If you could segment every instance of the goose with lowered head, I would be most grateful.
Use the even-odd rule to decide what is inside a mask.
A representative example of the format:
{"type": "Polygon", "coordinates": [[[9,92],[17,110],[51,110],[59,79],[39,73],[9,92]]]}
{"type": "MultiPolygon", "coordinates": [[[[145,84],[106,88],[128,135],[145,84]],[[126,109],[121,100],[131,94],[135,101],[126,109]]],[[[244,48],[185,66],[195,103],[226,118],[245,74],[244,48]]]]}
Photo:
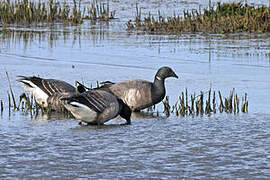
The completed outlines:
{"type": "Polygon", "coordinates": [[[100,125],[114,118],[118,115],[127,120],[126,124],[130,124],[130,120],[131,112],[130,108],[125,104],[123,102],[121,99],[117,99],[113,94],[104,90],[98,89],[93,89],[73,96],[67,97],[61,99],[65,107],[72,113],[75,118],[79,120],[80,125],[82,121],[90,125],[100,125]]]}
{"type": "MultiPolygon", "coordinates": [[[[53,110],[60,111],[62,111],[64,107],[60,99],[64,97],[67,97],[76,93],[76,88],[66,82],[61,80],[51,79],[44,79],[39,77],[33,76],[29,77],[23,76],[17,76],[21,78],[18,81],[26,91],[30,92],[30,93],[34,98],[39,106],[40,106],[45,109],[49,107],[53,110]]],[[[77,86],[77,91],[80,93],[85,91],[84,87],[83,86],[79,84],[78,88],[77,86]]]]}

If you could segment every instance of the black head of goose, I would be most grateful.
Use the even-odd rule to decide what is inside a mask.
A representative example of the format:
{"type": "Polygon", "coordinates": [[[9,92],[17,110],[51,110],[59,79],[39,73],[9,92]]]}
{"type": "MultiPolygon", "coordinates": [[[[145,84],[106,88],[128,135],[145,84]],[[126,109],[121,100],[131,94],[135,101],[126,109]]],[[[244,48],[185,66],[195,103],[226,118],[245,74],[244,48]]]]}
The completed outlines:
{"type": "Polygon", "coordinates": [[[157,72],[155,76],[154,82],[151,82],[139,79],[135,80],[130,80],[108,85],[110,90],[114,95],[123,100],[125,104],[126,104],[130,107],[132,111],[138,111],[151,106],[160,102],[165,96],[166,92],[164,83],[166,78],[173,77],[178,78],[178,77],[173,70],[169,67],[161,67],[157,72]]]}
{"type": "Polygon", "coordinates": [[[111,119],[112,119],[119,115],[123,118],[128,122],[125,124],[130,124],[130,120],[131,112],[130,108],[125,104],[124,104],[122,100],[118,99],[111,93],[104,90],[98,89],[93,89],[95,90],[90,90],[70,97],[62,98],[63,103],[66,108],[72,113],[75,118],[79,120],[79,125],[82,121],[90,125],[98,125],[103,124],[111,119]]]}
{"type": "MultiPolygon", "coordinates": [[[[61,103],[60,98],[67,97],[76,93],[76,88],[66,82],[61,80],[51,79],[45,79],[34,76],[30,77],[22,76],[17,76],[21,79],[18,80],[25,90],[29,92],[34,97],[36,101],[40,106],[44,108],[48,108],[49,105],[52,110],[62,110],[63,108],[62,101],[61,103]]],[[[85,91],[84,87],[79,84],[79,85],[77,89],[79,93],[83,92],[85,91]]]]}

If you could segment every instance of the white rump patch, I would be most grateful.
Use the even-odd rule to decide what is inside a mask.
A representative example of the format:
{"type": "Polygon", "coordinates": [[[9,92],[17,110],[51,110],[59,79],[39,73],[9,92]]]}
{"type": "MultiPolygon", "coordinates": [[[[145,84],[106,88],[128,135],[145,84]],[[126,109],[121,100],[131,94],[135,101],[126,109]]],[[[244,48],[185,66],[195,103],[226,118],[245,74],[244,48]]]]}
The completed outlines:
{"type": "Polygon", "coordinates": [[[33,87],[27,86],[28,85],[21,82],[20,83],[26,91],[30,92],[30,93],[35,99],[37,103],[41,106],[46,108],[48,106],[47,99],[49,96],[37,86],[35,84],[28,80],[22,80],[22,81],[31,85],[33,87]]]}
{"type": "Polygon", "coordinates": [[[96,121],[97,117],[97,112],[91,109],[87,106],[78,102],[71,102],[69,105],[65,100],[64,105],[72,114],[73,114],[76,119],[86,122],[92,122],[96,121]]]}

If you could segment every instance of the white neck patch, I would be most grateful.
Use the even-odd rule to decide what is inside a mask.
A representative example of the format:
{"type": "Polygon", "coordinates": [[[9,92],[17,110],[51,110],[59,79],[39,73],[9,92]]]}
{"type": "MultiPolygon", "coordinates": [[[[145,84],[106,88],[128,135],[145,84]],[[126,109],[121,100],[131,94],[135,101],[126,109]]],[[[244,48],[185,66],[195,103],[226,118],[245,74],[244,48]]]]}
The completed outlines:
{"type": "Polygon", "coordinates": [[[158,76],[156,76],[157,81],[158,80],[163,80],[158,76]]]}

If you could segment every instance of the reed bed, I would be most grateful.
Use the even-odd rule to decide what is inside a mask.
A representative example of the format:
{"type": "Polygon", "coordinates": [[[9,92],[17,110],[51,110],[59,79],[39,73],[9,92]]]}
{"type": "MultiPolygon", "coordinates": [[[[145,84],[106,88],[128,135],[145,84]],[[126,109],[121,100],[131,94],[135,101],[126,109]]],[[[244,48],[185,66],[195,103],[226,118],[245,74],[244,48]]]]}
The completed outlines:
{"type": "Polygon", "coordinates": [[[114,19],[115,11],[110,11],[109,6],[109,2],[106,3],[106,5],[103,3],[99,3],[96,1],[92,1],[89,6],[81,7],[81,0],[77,4],[76,0],[73,0],[73,6],[69,5],[65,0],[62,4],[58,1],[53,0],[49,0],[47,3],[43,2],[33,2],[29,0],[17,0],[13,1],[7,0],[2,0],[0,4],[0,21],[3,26],[11,24],[19,24],[28,25],[42,23],[52,23],[56,22],[77,24],[81,24],[83,21],[83,19],[109,21],[110,19],[114,19]]]}
{"type": "Polygon", "coordinates": [[[246,114],[248,111],[248,105],[247,92],[241,99],[237,94],[234,88],[230,93],[228,97],[222,96],[221,92],[216,93],[216,91],[212,92],[211,88],[207,93],[200,92],[200,93],[197,97],[195,93],[189,94],[187,89],[180,94],[179,98],[175,104],[171,106],[169,103],[169,99],[168,95],[163,102],[163,111],[167,117],[172,113],[174,113],[178,116],[190,116],[207,115],[216,114],[217,112],[224,113],[222,112],[237,114],[241,112],[246,114]],[[239,103],[242,98],[241,105],[239,103]]]}
{"type": "Polygon", "coordinates": [[[219,1],[215,7],[210,4],[208,9],[204,9],[203,12],[201,10],[183,11],[184,16],[175,15],[166,18],[160,15],[159,11],[157,18],[150,14],[142,19],[141,15],[141,11],[137,6],[136,8],[137,12],[134,21],[129,20],[127,23],[127,30],[138,30],[154,32],[163,33],[193,33],[197,32],[216,33],[229,33],[244,32],[261,33],[265,33],[270,32],[270,7],[263,6],[257,7],[241,3],[220,3],[219,1]]]}

